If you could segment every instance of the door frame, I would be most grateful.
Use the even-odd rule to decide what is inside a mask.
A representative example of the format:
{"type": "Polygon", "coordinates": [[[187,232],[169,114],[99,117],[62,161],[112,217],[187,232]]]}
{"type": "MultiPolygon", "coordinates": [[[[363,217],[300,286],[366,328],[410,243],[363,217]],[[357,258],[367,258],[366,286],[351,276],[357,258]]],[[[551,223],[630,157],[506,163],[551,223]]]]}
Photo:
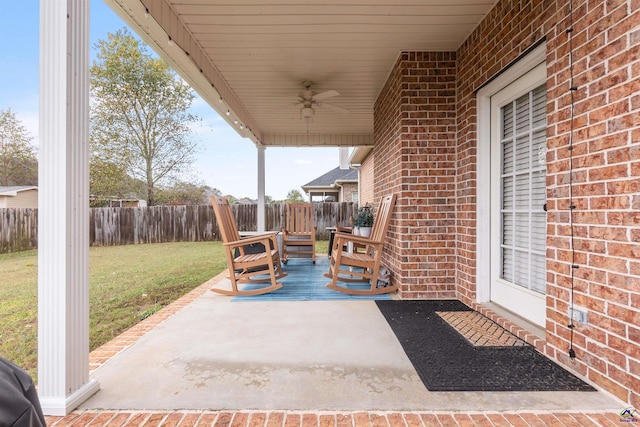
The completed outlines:
{"type": "Polygon", "coordinates": [[[527,73],[546,60],[546,43],[543,42],[537,46],[478,90],[476,99],[477,103],[477,130],[476,163],[477,169],[476,202],[476,300],[480,303],[486,303],[491,301],[491,276],[492,261],[491,256],[492,234],[492,192],[496,190],[491,189],[491,97],[527,73]]]}

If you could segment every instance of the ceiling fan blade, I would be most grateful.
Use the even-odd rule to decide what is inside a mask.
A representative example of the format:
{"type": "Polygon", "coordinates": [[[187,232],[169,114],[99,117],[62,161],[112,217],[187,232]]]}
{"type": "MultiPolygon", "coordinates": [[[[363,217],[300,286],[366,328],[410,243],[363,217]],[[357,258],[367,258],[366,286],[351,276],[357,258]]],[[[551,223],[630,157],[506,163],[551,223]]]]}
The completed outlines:
{"type": "Polygon", "coordinates": [[[337,91],[333,90],[329,90],[324,92],[318,93],[313,96],[313,100],[317,101],[341,95],[337,91]]]}
{"type": "Polygon", "coordinates": [[[350,114],[350,111],[346,109],[332,104],[326,103],[318,103],[317,106],[320,107],[326,107],[326,108],[342,114],[346,115],[350,114]]]}

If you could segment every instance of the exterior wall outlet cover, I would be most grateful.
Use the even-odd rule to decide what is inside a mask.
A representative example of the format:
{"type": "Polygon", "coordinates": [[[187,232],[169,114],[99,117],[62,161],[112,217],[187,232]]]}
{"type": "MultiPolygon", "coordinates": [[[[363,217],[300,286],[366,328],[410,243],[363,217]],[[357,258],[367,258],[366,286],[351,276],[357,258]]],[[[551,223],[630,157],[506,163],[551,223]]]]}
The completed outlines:
{"type": "Polygon", "coordinates": [[[586,324],[588,323],[587,310],[586,308],[577,306],[574,306],[572,309],[571,306],[568,310],[568,316],[574,321],[578,323],[586,324]]]}

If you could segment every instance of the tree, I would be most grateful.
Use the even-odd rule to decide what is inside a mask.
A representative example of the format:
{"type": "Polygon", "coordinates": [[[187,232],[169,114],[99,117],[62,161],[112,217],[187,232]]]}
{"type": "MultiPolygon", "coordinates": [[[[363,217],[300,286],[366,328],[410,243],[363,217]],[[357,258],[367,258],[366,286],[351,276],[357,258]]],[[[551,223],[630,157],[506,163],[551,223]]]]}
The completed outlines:
{"type": "Polygon", "coordinates": [[[209,195],[220,191],[204,185],[200,185],[189,182],[177,182],[172,186],[162,190],[157,193],[157,200],[168,205],[201,205],[209,203],[209,195]]]}
{"type": "Polygon", "coordinates": [[[121,165],[94,157],[90,162],[90,206],[95,207],[108,206],[111,199],[144,199],[146,195],[146,186],[144,182],[138,179],[134,179],[129,176],[121,165]]]}
{"type": "Polygon", "coordinates": [[[287,194],[286,202],[294,203],[298,203],[306,201],[305,200],[302,194],[299,190],[295,189],[291,189],[287,194]]]}
{"type": "Polygon", "coordinates": [[[146,199],[149,206],[155,205],[155,190],[175,180],[186,171],[194,160],[196,145],[190,138],[190,126],[200,119],[188,111],[194,98],[193,92],[185,82],[174,74],[162,60],[151,56],[144,44],[132,36],[125,28],[96,43],[96,59],[90,69],[91,83],[91,116],[90,139],[93,158],[98,162],[112,163],[132,178],[143,180],[146,184],[146,199]]]}
{"type": "Polygon", "coordinates": [[[27,130],[21,123],[11,109],[0,110],[0,185],[6,186],[25,185],[38,185],[38,164],[36,150],[32,143],[32,139],[27,130]]]}

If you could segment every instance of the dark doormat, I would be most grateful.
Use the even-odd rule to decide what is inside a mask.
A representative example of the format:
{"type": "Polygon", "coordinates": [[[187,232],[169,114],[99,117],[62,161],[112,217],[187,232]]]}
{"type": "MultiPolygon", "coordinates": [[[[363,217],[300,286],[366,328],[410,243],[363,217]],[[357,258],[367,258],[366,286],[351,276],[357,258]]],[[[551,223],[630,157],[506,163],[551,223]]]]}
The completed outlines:
{"type": "Polygon", "coordinates": [[[536,351],[534,347],[517,338],[487,318],[478,314],[462,303],[454,300],[421,301],[375,301],[388,322],[426,387],[431,391],[596,391],[594,388],[536,351]],[[480,322],[478,316],[485,320],[480,322]]]}

